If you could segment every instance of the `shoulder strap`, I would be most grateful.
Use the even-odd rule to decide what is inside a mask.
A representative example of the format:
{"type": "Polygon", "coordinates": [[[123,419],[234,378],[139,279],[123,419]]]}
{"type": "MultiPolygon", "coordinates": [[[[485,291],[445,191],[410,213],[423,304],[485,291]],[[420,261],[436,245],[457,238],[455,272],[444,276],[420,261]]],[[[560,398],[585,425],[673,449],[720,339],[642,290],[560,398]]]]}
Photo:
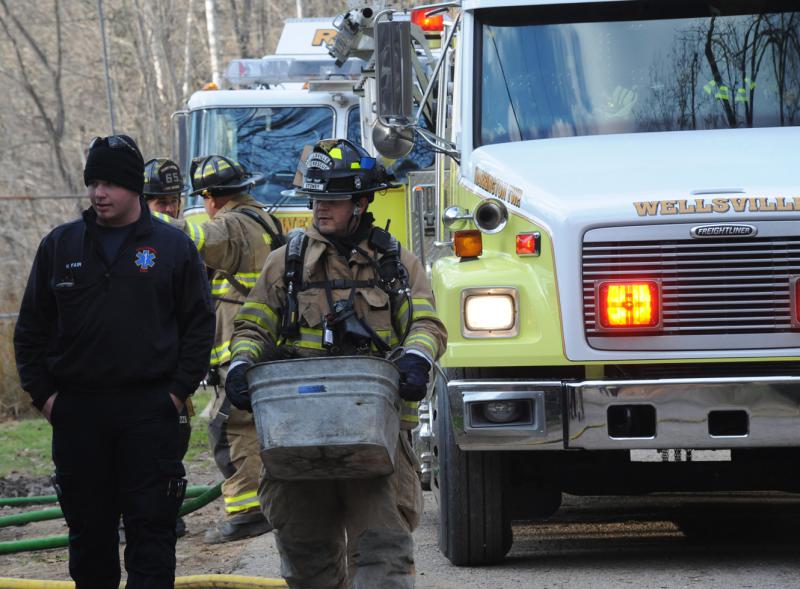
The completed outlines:
{"type": "Polygon", "coordinates": [[[335,280],[308,282],[302,284],[299,289],[301,291],[318,288],[330,288],[334,290],[364,288],[374,288],[378,283],[374,280],[335,279],[335,280]]]}
{"type": "MultiPolygon", "coordinates": [[[[237,280],[234,275],[227,272],[221,270],[217,270],[238,292],[245,297],[249,296],[250,289],[237,280]]],[[[231,302],[229,301],[225,301],[219,297],[214,297],[218,300],[223,300],[223,302],[231,302]]]]}
{"type": "Polygon", "coordinates": [[[302,288],[303,265],[308,242],[308,237],[304,232],[291,233],[285,251],[285,259],[284,280],[287,291],[287,300],[283,312],[280,332],[283,337],[296,337],[299,333],[299,308],[297,294],[302,288]]]}
{"type": "Polygon", "coordinates": [[[243,214],[254,221],[259,224],[270,237],[271,241],[271,248],[274,250],[286,244],[286,239],[282,231],[282,225],[276,217],[270,213],[267,213],[278,229],[277,233],[273,230],[265,220],[253,210],[246,208],[239,208],[232,211],[238,213],[243,214]]]}

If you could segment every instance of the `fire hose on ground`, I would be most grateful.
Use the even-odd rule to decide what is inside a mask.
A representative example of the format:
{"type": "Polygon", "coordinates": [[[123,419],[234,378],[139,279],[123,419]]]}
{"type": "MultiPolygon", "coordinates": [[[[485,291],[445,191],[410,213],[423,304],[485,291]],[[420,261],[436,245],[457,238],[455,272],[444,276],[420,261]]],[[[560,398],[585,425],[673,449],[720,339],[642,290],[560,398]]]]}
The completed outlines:
{"type": "MultiPolygon", "coordinates": [[[[249,589],[272,588],[287,588],[286,583],[281,579],[275,579],[235,575],[213,574],[176,577],[174,587],[178,589],[249,589]]],[[[0,589],[75,589],[75,583],[70,581],[61,581],[26,579],[0,578],[0,589]]],[[[125,582],[120,583],[120,589],[124,588],[125,582]]]]}
{"type": "MultiPolygon", "coordinates": [[[[218,574],[207,574],[176,577],[174,587],[182,589],[241,589],[286,588],[286,582],[280,579],[218,574]]],[[[0,542],[0,554],[4,554],[68,546],[68,537],[65,535],[8,542],[0,542]]],[[[206,505],[221,495],[221,482],[212,487],[196,486],[187,489],[187,497],[191,498],[184,502],[179,513],[181,517],[206,505]]],[[[75,589],[75,582],[31,579],[19,579],[0,577],[0,589],[75,589]]],[[[12,515],[0,518],[0,526],[15,525],[64,517],[59,508],[52,508],[38,511],[12,515]]],[[[0,499],[0,505],[24,505],[47,504],[57,501],[56,496],[44,496],[0,499]]],[[[119,588],[126,586],[124,580],[119,588]]]]}
{"type": "MultiPolygon", "coordinates": [[[[5,498],[0,498],[0,507],[21,507],[33,505],[41,505],[58,503],[58,499],[56,495],[43,495],[41,496],[9,497],[5,498]]],[[[188,486],[186,493],[186,498],[192,498],[200,495],[212,488],[211,486],[204,485],[188,486]]]]}
{"type": "MultiPolygon", "coordinates": [[[[0,542],[0,555],[68,546],[68,536],[61,535],[13,541],[0,542]]],[[[181,517],[206,505],[221,495],[221,482],[211,487],[190,487],[187,491],[187,497],[192,496],[194,497],[184,502],[179,512],[181,517]]],[[[37,511],[0,517],[0,526],[17,525],[38,521],[42,521],[61,518],[63,514],[60,508],[51,508],[37,511]]],[[[41,498],[12,498],[16,499],[43,499],[41,498]]],[[[0,589],[6,587],[0,583],[0,589]]]]}

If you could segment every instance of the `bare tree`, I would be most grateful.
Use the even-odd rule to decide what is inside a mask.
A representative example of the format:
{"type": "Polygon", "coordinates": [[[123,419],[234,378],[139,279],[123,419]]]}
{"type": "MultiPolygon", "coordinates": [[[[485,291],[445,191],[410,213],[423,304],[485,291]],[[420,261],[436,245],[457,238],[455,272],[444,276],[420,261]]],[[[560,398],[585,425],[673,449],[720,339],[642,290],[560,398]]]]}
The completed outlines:
{"type": "Polygon", "coordinates": [[[184,49],[184,65],[183,82],[181,88],[181,98],[184,99],[189,95],[189,86],[191,77],[192,59],[193,52],[192,49],[192,33],[194,6],[194,0],[187,0],[184,49]]]}
{"type": "Polygon", "coordinates": [[[233,26],[240,56],[243,57],[248,57],[252,56],[250,49],[250,34],[252,10],[252,0],[229,0],[232,17],[233,26]],[[236,7],[241,2],[241,11],[236,7]]]}
{"type": "Polygon", "coordinates": [[[59,0],[53,0],[53,6],[55,43],[54,58],[48,56],[39,42],[22,23],[14,12],[10,11],[7,0],[0,0],[0,27],[12,46],[18,69],[16,73],[2,72],[19,85],[35,106],[52,150],[54,166],[65,186],[74,191],[75,181],[67,163],[62,144],[65,132],[65,104],[62,85],[63,45],[61,15],[59,0]],[[32,70],[37,66],[43,72],[45,80],[40,85],[35,82],[32,70]],[[32,64],[26,57],[23,46],[33,54],[32,64]]]}
{"type": "Polygon", "coordinates": [[[150,31],[145,22],[145,17],[142,8],[142,0],[132,0],[134,10],[133,14],[134,28],[136,35],[136,41],[134,45],[136,49],[136,54],[143,83],[141,90],[145,96],[150,123],[149,135],[153,142],[155,150],[160,152],[162,147],[160,138],[161,134],[157,132],[161,125],[159,103],[163,104],[164,100],[163,89],[163,82],[160,78],[160,69],[151,51],[152,47],[149,39],[150,31]]]}
{"type": "Polygon", "coordinates": [[[154,42],[153,52],[157,57],[158,62],[163,63],[162,70],[166,79],[164,83],[167,93],[168,105],[173,108],[177,106],[181,95],[178,77],[176,59],[174,55],[172,39],[173,28],[171,24],[178,21],[172,2],[153,0],[145,0],[145,5],[149,7],[147,12],[148,24],[152,29],[154,42]]]}
{"type": "Polygon", "coordinates": [[[221,87],[220,63],[219,54],[219,44],[216,14],[216,0],[205,0],[206,27],[207,25],[209,52],[212,80],[218,87],[221,87]]]}

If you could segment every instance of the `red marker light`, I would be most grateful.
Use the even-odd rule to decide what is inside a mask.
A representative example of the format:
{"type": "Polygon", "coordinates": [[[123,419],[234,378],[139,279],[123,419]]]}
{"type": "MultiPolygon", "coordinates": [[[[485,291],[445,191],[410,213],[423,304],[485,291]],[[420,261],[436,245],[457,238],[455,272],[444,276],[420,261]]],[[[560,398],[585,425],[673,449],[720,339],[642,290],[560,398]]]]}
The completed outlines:
{"type": "Polygon", "coordinates": [[[793,279],[792,291],[793,297],[792,296],[793,308],[793,322],[796,327],[800,327],[800,276],[793,279]]]}
{"type": "Polygon", "coordinates": [[[656,327],[660,322],[659,288],[657,282],[600,282],[596,289],[600,312],[599,316],[600,324],[606,328],[623,328],[656,327]]]}
{"type": "Polygon", "coordinates": [[[540,234],[535,232],[531,233],[522,233],[516,235],[516,253],[521,256],[536,256],[540,255],[540,234]]]}
{"type": "Polygon", "coordinates": [[[418,9],[412,11],[411,21],[419,26],[423,31],[432,32],[439,32],[443,31],[443,25],[444,19],[442,14],[431,16],[427,16],[429,9],[418,9]]]}

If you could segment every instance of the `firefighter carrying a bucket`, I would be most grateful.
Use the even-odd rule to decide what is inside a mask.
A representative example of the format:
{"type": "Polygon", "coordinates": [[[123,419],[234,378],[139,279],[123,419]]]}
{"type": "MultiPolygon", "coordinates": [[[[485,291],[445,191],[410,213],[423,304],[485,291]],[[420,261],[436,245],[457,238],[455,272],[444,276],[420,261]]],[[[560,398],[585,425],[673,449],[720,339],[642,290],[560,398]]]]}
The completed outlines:
{"type": "Polygon", "coordinates": [[[393,474],[376,478],[299,481],[263,480],[258,493],[266,514],[275,529],[282,562],[282,572],[290,587],[367,587],[400,588],[413,587],[414,568],[412,531],[417,527],[422,509],[422,493],[408,433],[416,423],[416,404],[425,397],[432,365],[446,347],[446,328],[436,316],[432,291],[420,261],[383,229],[373,225],[373,216],[367,209],[375,194],[391,187],[384,170],[363,148],[343,139],[321,140],[303,154],[292,194],[310,199],[314,224],[303,234],[291,235],[287,245],[271,253],[251,293],[236,318],[231,346],[232,360],[225,391],[234,406],[251,408],[245,373],[251,364],[272,360],[335,355],[393,356],[400,375],[399,396],[404,400],[393,474]]]}

